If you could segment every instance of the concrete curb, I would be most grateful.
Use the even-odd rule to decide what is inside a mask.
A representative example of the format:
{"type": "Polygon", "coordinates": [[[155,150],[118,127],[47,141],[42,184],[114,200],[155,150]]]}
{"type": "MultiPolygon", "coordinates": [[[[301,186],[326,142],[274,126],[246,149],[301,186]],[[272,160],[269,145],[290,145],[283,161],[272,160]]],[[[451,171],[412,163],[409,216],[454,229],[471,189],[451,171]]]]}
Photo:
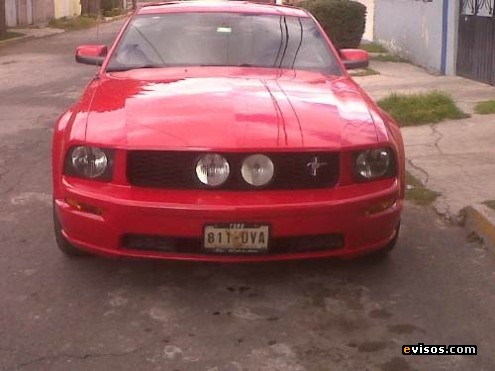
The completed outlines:
{"type": "Polygon", "coordinates": [[[104,23],[110,23],[108,22],[116,21],[121,19],[125,19],[126,18],[132,14],[132,12],[127,12],[129,13],[118,15],[119,16],[109,17],[104,17],[104,23]]]}
{"type": "Polygon", "coordinates": [[[16,43],[34,39],[35,37],[32,35],[21,35],[23,36],[14,37],[9,39],[3,40],[0,41],[0,48],[2,48],[16,43]]]}
{"type": "Polygon", "coordinates": [[[474,232],[480,236],[483,240],[486,245],[491,248],[495,251],[495,211],[486,206],[482,204],[477,204],[466,207],[465,212],[465,227],[469,232],[474,232]]]}

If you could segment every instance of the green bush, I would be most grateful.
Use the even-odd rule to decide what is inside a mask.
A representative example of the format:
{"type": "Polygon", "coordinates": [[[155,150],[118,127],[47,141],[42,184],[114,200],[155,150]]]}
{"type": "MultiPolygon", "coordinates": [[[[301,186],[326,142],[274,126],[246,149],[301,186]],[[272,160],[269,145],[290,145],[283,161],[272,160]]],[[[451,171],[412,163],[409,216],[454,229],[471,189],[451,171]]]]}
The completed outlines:
{"type": "Polygon", "coordinates": [[[357,48],[360,44],[365,27],[366,19],[366,6],[356,1],[346,0],[306,0],[298,4],[309,11],[319,22],[336,47],[339,48],[357,48]]]}
{"type": "Polygon", "coordinates": [[[434,123],[450,119],[460,119],[468,117],[465,113],[458,108],[450,95],[440,91],[429,91],[431,92],[412,94],[400,94],[394,93],[384,98],[380,99],[377,103],[379,107],[386,111],[398,122],[400,126],[407,126],[434,123]]]}
{"type": "Polygon", "coordinates": [[[101,8],[104,12],[106,11],[107,12],[111,11],[116,8],[121,8],[122,2],[121,0],[101,0],[101,8]]]}
{"type": "Polygon", "coordinates": [[[106,17],[115,17],[126,13],[124,9],[118,8],[116,8],[109,11],[103,11],[103,16],[106,17]]]}

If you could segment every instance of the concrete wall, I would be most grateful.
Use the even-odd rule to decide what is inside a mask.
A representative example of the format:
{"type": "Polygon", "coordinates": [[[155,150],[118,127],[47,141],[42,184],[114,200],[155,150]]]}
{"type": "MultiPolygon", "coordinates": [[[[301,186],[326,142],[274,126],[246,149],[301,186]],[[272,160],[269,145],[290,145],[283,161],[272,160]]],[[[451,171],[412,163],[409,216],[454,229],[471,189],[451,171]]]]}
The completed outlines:
{"type": "Polygon", "coordinates": [[[358,1],[366,6],[367,10],[366,26],[364,36],[363,34],[363,39],[370,41],[374,41],[374,14],[375,0],[358,0],[358,1]]]}
{"type": "Polygon", "coordinates": [[[33,14],[32,23],[42,23],[54,18],[54,5],[53,0],[27,0],[32,3],[33,14]]]}
{"type": "Polygon", "coordinates": [[[391,51],[433,72],[439,72],[443,70],[448,74],[455,73],[455,60],[457,33],[457,17],[458,1],[448,0],[435,0],[431,1],[421,0],[378,0],[375,5],[375,41],[385,46],[391,51]],[[447,32],[444,32],[443,15],[447,8],[447,32]],[[442,47],[446,55],[442,65],[442,47]],[[447,41],[443,43],[443,35],[447,36],[447,41]]]}
{"type": "Polygon", "coordinates": [[[17,15],[16,0],[5,0],[6,12],[6,23],[8,27],[13,27],[17,25],[17,15]]]}
{"type": "Polygon", "coordinates": [[[6,22],[8,27],[23,26],[29,25],[35,23],[40,23],[45,22],[54,17],[54,7],[53,0],[5,0],[6,10],[6,22]]]}
{"type": "Polygon", "coordinates": [[[54,14],[55,18],[67,17],[71,17],[76,16],[81,14],[81,9],[80,0],[54,0],[54,14]]]}

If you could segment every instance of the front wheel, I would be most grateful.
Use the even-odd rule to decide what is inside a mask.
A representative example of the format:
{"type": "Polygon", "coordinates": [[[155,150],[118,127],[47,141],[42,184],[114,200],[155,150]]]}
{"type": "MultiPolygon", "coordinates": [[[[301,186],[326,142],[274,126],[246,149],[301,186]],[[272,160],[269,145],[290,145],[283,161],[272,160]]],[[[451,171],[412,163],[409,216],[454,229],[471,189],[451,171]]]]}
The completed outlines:
{"type": "Polygon", "coordinates": [[[376,251],[371,253],[369,257],[373,259],[382,259],[386,257],[396,246],[399,236],[400,229],[401,225],[400,222],[399,222],[396,228],[394,237],[393,238],[389,243],[379,250],[376,251]]]}
{"type": "Polygon", "coordinates": [[[77,248],[70,243],[64,236],[62,232],[62,227],[61,225],[55,209],[55,205],[53,205],[53,215],[54,231],[56,242],[58,247],[66,256],[73,257],[87,256],[89,254],[82,250],[77,248]]]}

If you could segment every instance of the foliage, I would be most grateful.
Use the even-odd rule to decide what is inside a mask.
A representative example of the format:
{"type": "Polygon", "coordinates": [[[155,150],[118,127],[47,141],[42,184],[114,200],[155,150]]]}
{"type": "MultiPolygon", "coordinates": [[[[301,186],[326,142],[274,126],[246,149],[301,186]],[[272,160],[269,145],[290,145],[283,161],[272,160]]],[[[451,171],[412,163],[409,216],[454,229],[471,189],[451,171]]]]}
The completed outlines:
{"type": "Polygon", "coordinates": [[[440,194],[437,192],[432,191],[424,186],[421,182],[408,172],[406,172],[406,199],[415,203],[419,205],[428,205],[434,202],[440,194]]]}
{"type": "Polygon", "coordinates": [[[303,0],[299,5],[307,10],[314,15],[337,48],[357,48],[360,44],[365,29],[366,17],[366,6],[356,1],[346,0],[303,0]]]}
{"type": "Polygon", "coordinates": [[[388,51],[381,45],[375,42],[370,42],[372,43],[366,43],[360,44],[359,48],[363,50],[367,51],[370,53],[387,53],[388,51]]]}
{"type": "Polygon", "coordinates": [[[487,201],[484,202],[482,203],[493,210],[495,210],[495,200],[491,200],[487,201]]]}
{"type": "Polygon", "coordinates": [[[386,53],[382,53],[384,54],[371,55],[370,58],[372,60],[388,62],[395,62],[399,63],[404,62],[408,62],[408,60],[397,55],[386,53]]]}
{"type": "Polygon", "coordinates": [[[80,16],[76,17],[70,18],[65,17],[49,20],[49,27],[58,28],[69,30],[75,30],[88,28],[92,27],[96,25],[97,19],[93,16],[80,16]]]}
{"type": "Polygon", "coordinates": [[[469,117],[465,113],[460,110],[449,95],[445,93],[437,91],[432,91],[427,93],[406,95],[393,93],[387,97],[382,99],[377,102],[380,107],[387,112],[398,122],[400,126],[407,126],[434,123],[449,119],[459,119],[469,117]]]}
{"type": "Polygon", "coordinates": [[[475,105],[474,109],[475,113],[482,114],[491,114],[495,113],[495,100],[490,100],[486,101],[479,102],[475,105]]]}
{"type": "Polygon", "coordinates": [[[103,11],[103,16],[106,17],[115,17],[126,13],[127,12],[123,9],[119,8],[117,8],[107,11],[103,11]]]}

